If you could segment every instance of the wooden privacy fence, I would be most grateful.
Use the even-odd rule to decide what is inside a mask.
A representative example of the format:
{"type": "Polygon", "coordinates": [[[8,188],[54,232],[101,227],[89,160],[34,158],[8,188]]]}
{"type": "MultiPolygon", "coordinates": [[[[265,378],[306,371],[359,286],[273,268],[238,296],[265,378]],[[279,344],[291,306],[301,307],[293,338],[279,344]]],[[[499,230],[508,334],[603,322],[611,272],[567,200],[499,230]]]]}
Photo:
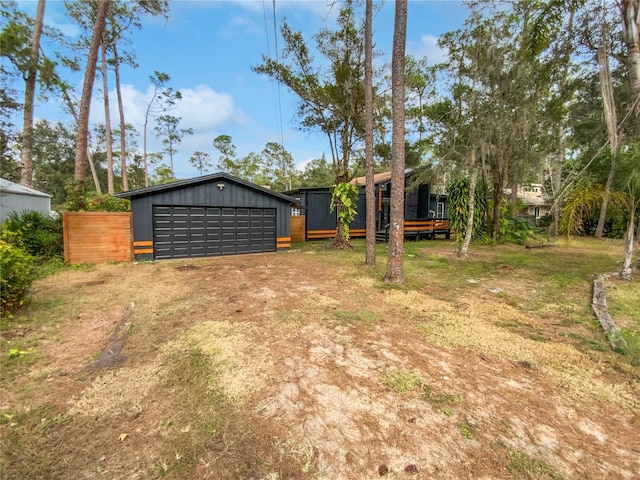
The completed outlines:
{"type": "Polygon", "coordinates": [[[64,262],[71,264],[90,263],[103,263],[109,261],[133,261],[133,254],[132,243],[133,239],[132,216],[130,212],[64,212],[63,217],[64,262]]]}
{"type": "Polygon", "coordinates": [[[305,215],[301,215],[297,216],[290,216],[290,231],[291,241],[295,243],[301,242],[305,241],[305,215]]]}

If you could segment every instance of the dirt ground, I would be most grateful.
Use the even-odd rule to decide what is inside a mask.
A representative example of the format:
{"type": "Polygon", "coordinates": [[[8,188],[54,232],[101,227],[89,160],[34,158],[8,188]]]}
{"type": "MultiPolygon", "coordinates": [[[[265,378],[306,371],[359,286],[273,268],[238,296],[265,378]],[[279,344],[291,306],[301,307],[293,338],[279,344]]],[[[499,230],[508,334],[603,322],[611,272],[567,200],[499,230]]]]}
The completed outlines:
{"type": "Polygon", "coordinates": [[[2,479],[121,479],[156,478],[355,479],[390,478],[449,479],[636,479],[640,478],[640,373],[636,367],[621,367],[612,352],[586,351],[567,341],[539,341],[511,325],[527,326],[555,340],[563,331],[586,336],[584,324],[563,322],[562,298],[534,313],[516,308],[494,290],[526,292],[536,287],[507,273],[490,284],[467,283],[450,295],[428,282],[399,289],[385,286],[372,271],[331,260],[329,255],[303,249],[285,253],[150,263],[106,265],[66,271],[36,283],[30,321],[2,333],[8,345],[27,345],[14,370],[2,373],[2,479]],[[116,332],[122,343],[119,361],[105,368],[95,364],[116,332]]]}

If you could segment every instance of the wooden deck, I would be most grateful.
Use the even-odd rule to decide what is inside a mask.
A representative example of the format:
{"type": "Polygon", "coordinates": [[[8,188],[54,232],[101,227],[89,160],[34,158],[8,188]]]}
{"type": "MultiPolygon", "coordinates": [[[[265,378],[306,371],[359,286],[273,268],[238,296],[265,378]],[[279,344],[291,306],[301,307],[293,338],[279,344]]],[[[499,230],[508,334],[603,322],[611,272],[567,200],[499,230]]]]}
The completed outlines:
{"type": "MultiPolygon", "coordinates": [[[[413,220],[405,220],[404,225],[404,231],[405,239],[421,240],[422,239],[435,239],[436,235],[444,235],[448,240],[450,237],[450,225],[448,219],[417,219],[413,220]]],[[[336,234],[336,229],[328,229],[324,230],[310,230],[306,232],[306,240],[334,238],[336,234]]],[[[376,231],[376,241],[381,242],[388,242],[389,236],[389,225],[384,229],[376,231]]],[[[366,238],[366,229],[351,229],[349,233],[351,238],[366,238]]]]}

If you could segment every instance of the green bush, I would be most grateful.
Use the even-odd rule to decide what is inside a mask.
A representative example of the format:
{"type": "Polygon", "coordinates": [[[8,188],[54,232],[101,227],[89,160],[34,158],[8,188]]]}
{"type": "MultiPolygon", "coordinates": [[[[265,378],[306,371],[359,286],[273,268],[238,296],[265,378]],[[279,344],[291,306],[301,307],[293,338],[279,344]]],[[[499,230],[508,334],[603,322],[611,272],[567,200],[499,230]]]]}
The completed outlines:
{"type": "MultiPolygon", "coordinates": [[[[456,241],[462,241],[466,231],[469,206],[470,192],[470,182],[468,178],[461,178],[450,183],[447,188],[449,207],[450,227],[455,233],[456,241]]],[[[473,230],[473,237],[476,241],[481,238],[485,230],[484,217],[487,207],[487,203],[479,184],[475,191],[473,230]]]]}
{"type": "Polygon", "coordinates": [[[534,225],[527,219],[519,217],[503,217],[504,221],[504,229],[501,238],[504,243],[526,244],[524,243],[533,236],[534,230],[534,225]]]}
{"type": "Polygon", "coordinates": [[[130,201],[127,199],[119,198],[109,194],[99,194],[92,192],[86,195],[86,211],[95,212],[126,212],[130,211],[130,201]]]}
{"type": "Polygon", "coordinates": [[[4,314],[13,310],[21,306],[24,302],[34,277],[33,262],[33,258],[22,249],[16,246],[0,240],[0,313],[4,314]]]}
{"type": "Polygon", "coordinates": [[[12,212],[2,226],[0,238],[10,244],[22,249],[31,256],[37,257],[39,261],[45,261],[63,254],[62,216],[58,215],[55,219],[36,211],[26,210],[21,212],[12,212]]]}

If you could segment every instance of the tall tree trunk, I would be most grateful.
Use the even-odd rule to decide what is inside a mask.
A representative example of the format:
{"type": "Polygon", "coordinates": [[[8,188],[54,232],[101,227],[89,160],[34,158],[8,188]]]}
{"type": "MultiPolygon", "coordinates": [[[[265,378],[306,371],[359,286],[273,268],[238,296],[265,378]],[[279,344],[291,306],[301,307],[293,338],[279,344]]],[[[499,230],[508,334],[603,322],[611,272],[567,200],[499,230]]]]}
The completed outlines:
{"type": "Polygon", "coordinates": [[[146,114],[143,130],[143,159],[144,177],[145,187],[149,187],[149,177],[148,169],[147,146],[147,140],[148,118],[148,113],[146,114]]]}
{"type": "MultiPolygon", "coordinates": [[[[346,129],[348,128],[345,124],[341,137],[341,147],[342,157],[338,162],[338,173],[336,176],[336,184],[343,183],[348,183],[350,179],[349,168],[350,159],[349,154],[350,146],[348,142],[349,135],[346,129]]],[[[336,234],[331,243],[332,248],[341,249],[354,249],[347,237],[345,228],[340,219],[340,212],[342,212],[344,207],[343,207],[341,202],[337,202],[337,206],[338,218],[336,234]]]]}
{"type": "Polygon", "coordinates": [[[616,160],[619,148],[619,137],[617,131],[617,117],[614,97],[612,79],[609,64],[608,50],[606,47],[607,36],[606,22],[602,29],[602,43],[597,53],[597,59],[600,67],[599,71],[600,89],[603,102],[604,117],[609,140],[611,161],[610,169],[605,188],[606,193],[602,203],[598,222],[595,234],[596,238],[602,238],[607,214],[609,194],[611,190],[615,173],[616,165],[616,160]]]}
{"type": "Polygon", "coordinates": [[[625,237],[623,265],[619,274],[623,279],[630,280],[632,271],[632,261],[634,246],[635,215],[636,208],[637,208],[635,199],[632,195],[629,201],[630,208],[628,228],[625,237]]]}
{"type": "MultiPolygon", "coordinates": [[[[550,212],[551,218],[551,223],[549,227],[549,238],[556,238],[559,234],[559,219],[563,204],[563,199],[560,195],[560,191],[562,187],[562,174],[565,157],[566,143],[566,134],[564,124],[568,122],[566,113],[564,113],[558,127],[558,144],[555,156],[548,160],[548,172],[550,179],[550,185],[553,201],[550,212]]],[[[569,73],[571,52],[574,52],[573,43],[574,39],[573,34],[573,29],[575,12],[574,9],[570,9],[567,26],[562,44],[564,53],[562,74],[558,82],[561,94],[567,91],[567,86],[569,73]]]]}
{"type": "Polygon", "coordinates": [[[94,25],[88,54],[87,65],[85,70],[83,86],[80,107],[78,117],[78,129],[76,143],[76,153],[74,179],[76,184],[75,188],[81,191],[86,172],[86,165],[89,161],[87,155],[89,128],[89,120],[91,97],[92,95],[99,49],[101,40],[105,29],[107,14],[112,0],[100,0],[94,25]]]}
{"type": "Polygon", "coordinates": [[[627,50],[627,65],[631,90],[631,105],[633,105],[635,117],[640,122],[640,0],[621,0],[623,27],[623,36],[627,50]]]}
{"type": "Polygon", "coordinates": [[[562,185],[562,165],[564,161],[564,154],[566,142],[564,128],[561,124],[559,127],[559,147],[553,158],[547,160],[547,172],[549,176],[549,182],[551,190],[551,194],[553,201],[550,212],[551,218],[551,223],[549,229],[549,237],[554,238],[559,235],[559,219],[562,208],[561,199],[559,195],[562,185]]]}
{"type": "Polygon", "coordinates": [[[373,94],[372,79],[373,75],[372,64],[372,18],[373,0],[366,0],[365,15],[365,130],[366,185],[365,189],[366,195],[366,251],[365,264],[370,266],[375,265],[375,247],[376,239],[375,210],[376,209],[374,175],[373,132],[373,94]]]}
{"type": "Polygon", "coordinates": [[[100,183],[95,166],[95,162],[94,162],[90,147],[88,141],[87,146],[87,156],[88,162],[94,183],[94,187],[97,193],[101,195],[102,191],[100,183]]]}
{"type": "Polygon", "coordinates": [[[469,185],[469,199],[467,216],[467,221],[464,239],[458,253],[458,256],[467,256],[469,247],[472,239],[475,214],[475,195],[477,180],[477,168],[475,164],[475,149],[473,147],[471,153],[471,173],[469,185]]]}
{"type": "Polygon", "coordinates": [[[384,281],[390,283],[403,283],[403,257],[404,223],[405,143],[405,61],[407,14],[407,0],[396,0],[392,60],[392,164],[391,181],[390,230],[387,269],[384,281]]]}
{"type": "MultiPolygon", "coordinates": [[[[67,108],[73,117],[76,125],[76,129],[79,123],[79,119],[76,107],[68,91],[67,87],[63,85],[62,90],[63,98],[67,108]]],[[[97,193],[102,193],[101,188],[90,149],[89,142],[87,140],[87,156],[94,183],[95,188],[97,193]]]]}
{"type": "Polygon", "coordinates": [[[105,115],[106,152],[107,168],[107,192],[112,195],[115,193],[114,183],[113,162],[113,147],[110,114],[110,106],[108,88],[106,50],[106,46],[103,40],[101,44],[101,51],[102,63],[101,68],[103,80],[103,92],[105,115]]]}
{"type": "Polygon", "coordinates": [[[126,133],[126,126],[122,96],[120,83],[119,64],[119,58],[115,41],[113,45],[114,61],[114,68],[116,89],[119,113],[119,122],[121,134],[120,137],[120,153],[122,184],[123,191],[128,191],[127,156],[126,133]]]}
{"type": "MultiPolygon", "coordinates": [[[[492,175],[492,184],[493,190],[492,194],[493,200],[492,223],[492,236],[495,240],[499,240],[501,236],[501,213],[503,194],[504,175],[501,168],[502,160],[498,158],[493,158],[491,163],[492,175]]],[[[502,152],[498,152],[494,155],[502,156],[502,152]]]]}
{"type": "Polygon", "coordinates": [[[33,126],[35,94],[39,60],[40,39],[43,31],[43,21],[46,3],[45,0],[39,0],[38,3],[31,45],[31,49],[29,63],[25,77],[25,89],[23,115],[22,148],[21,157],[22,162],[21,171],[21,184],[28,187],[32,187],[33,177],[33,158],[34,130],[33,126]]]}
{"type": "Polygon", "coordinates": [[[518,201],[518,193],[519,179],[517,174],[515,174],[512,183],[511,193],[510,197],[511,213],[512,218],[515,218],[518,213],[517,205],[518,207],[517,199],[518,201]]]}

